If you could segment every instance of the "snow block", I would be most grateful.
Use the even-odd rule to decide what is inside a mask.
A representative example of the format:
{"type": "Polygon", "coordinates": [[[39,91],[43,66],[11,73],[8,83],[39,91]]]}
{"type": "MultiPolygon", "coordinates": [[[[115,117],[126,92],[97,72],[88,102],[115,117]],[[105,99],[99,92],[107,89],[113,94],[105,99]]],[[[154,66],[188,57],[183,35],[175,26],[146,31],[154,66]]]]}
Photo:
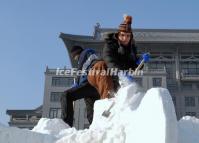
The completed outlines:
{"type": "Polygon", "coordinates": [[[179,136],[178,143],[199,143],[199,119],[198,119],[194,117],[186,116],[181,119],[180,120],[178,123],[178,128],[179,136]]]}
{"type": "Polygon", "coordinates": [[[75,128],[71,128],[60,119],[46,119],[42,118],[37,125],[32,131],[15,128],[7,127],[0,125],[0,142],[5,143],[75,143],[91,143],[139,143],[192,143],[198,142],[199,138],[198,139],[199,128],[196,128],[199,123],[198,119],[183,119],[178,123],[177,123],[175,111],[171,96],[167,89],[161,88],[153,88],[149,90],[145,93],[134,83],[130,84],[130,85],[120,89],[117,94],[115,98],[96,101],[94,107],[94,117],[93,122],[89,129],[81,130],[76,130],[75,128]],[[108,109],[112,102],[116,103],[110,111],[111,113],[109,117],[102,116],[103,112],[108,109]],[[178,141],[178,131],[180,136],[178,141]]]}
{"type": "Polygon", "coordinates": [[[0,143],[54,143],[56,140],[56,138],[50,135],[42,134],[30,131],[30,130],[19,129],[14,127],[0,127],[0,143]]]}
{"type": "Polygon", "coordinates": [[[138,108],[133,116],[131,116],[131,120],[128,121],[131,122],[127,127],[126,130],[126,142],[130,143],[133,140],[134,143],[143,143],[147,142],[160,143],[177,143],[177,123],[176,116],[173,103],[170,95],[167,89],[161,88],[153,88],[149,90],[148,90],[144,97],[143,98],[138,108]]]}
{"type": "Polygon", "coordinates": [[[71,128],[70,127],[70,126],[66,124],[64,124],[66,123],[62,121],[64,120],[58,119],[52,119],[50,120],[46,118],[41,118],[43,119],[40,119],[38,123],[32,130],[32,131],[40,133],[53,135],[57,136],[55,135],[59,134],[59,132],[65,129],[71,128]]]}
{"type": "Polygon", "coordinates": [[[120,131],[121,135],[126,137],[122,141],[128,143],[134,142],[132,143],[144,143],[148,142],[161,143],[177,143],[177,122],[176,118],[175,109],[170,94],[167,89],[161,88],[153,88],[147,91],[145,96],[135,84],[132,84],[128,86],[119,90],[117,95],[115,99],[107,99],[101,100],[96,102],[94,108],[94,117],[93,122],[90,128],[91,129],[105,130],[104,131],[106,135],[104,140],[108,140],[112,141],[114,136],[116,137],[115,130],[120,131]],[[102,116],[103,111],[107,110],[112,102],[115,102],[115,106],[110,110],[112,112],[108,118],[102,116]],[[112,136],[112,140],[110,140],[109,134],[113,135],[112,136]]]}

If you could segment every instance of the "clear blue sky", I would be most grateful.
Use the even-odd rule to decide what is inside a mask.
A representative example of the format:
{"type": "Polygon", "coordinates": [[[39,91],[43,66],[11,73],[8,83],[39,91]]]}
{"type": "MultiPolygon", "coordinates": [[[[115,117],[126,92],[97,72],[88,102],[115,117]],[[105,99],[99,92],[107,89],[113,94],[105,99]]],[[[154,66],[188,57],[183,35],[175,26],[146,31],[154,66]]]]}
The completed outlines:
{"type": "Polygon", "coordinates": [[[32,109],[42,104],[44,89],[44,72],[47,65],[51,68],[64,67],[70,65],[64,44],[58,36],[60,32],[71,33],[69,34],[91,35],[93,32],[93,27],[97,21],[100,23],[102,27],[109,27],[116,28],[122,21],[122,17],[124,13],[129,14],[133,16],[133,27],[138,28],[167,28],[188,29],[199,29],[199,1],[195,0],[113,0],[19,0],[15,1],[7,0],[0,0],[0,68],[0,122],[5,124],[8,120],[8,116],[6,116],[6,109],[32,109]]]}

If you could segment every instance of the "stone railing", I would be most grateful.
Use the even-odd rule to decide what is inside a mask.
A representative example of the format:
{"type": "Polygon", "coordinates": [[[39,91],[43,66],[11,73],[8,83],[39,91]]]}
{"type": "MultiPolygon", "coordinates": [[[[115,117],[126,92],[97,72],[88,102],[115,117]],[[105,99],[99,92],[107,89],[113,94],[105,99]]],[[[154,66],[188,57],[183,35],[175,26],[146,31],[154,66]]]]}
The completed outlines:
{"type": "Polygon", "coordinates": [[[199,79],[199,73],[195,73],[195,74],[185,72],[181,72],[181,80],[187,80],[194,81],[198,81],[199,79]]]}

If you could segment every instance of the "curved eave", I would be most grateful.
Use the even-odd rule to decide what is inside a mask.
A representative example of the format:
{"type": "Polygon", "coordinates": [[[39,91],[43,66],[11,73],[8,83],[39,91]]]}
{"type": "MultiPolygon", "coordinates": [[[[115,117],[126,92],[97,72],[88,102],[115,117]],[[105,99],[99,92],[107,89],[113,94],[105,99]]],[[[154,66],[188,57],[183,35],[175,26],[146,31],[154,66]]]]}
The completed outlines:
{"type": "Polygon", "coordinates": [[[38,113],[33,110],[7,110],[6,113],[7,115],[11,115],[15,116],[16,115],[20,116],[27,115],[33,115],[38,116],[42,115],[42,113],[38,113]]]}
{"type": "MultiPolygon", "coordinates": [[[[199,29],[133,29],[134,37],[136,42],[139,43],[176,43],[199,43],[199,29]]],[[[117,32],[117,29],[111,28],[100,28],[99,31],[102,35],[104,37],[108,33],[113,32],[117,32]]]]}
{"type": "Polygon", "coordinates": [[[102,40],[98,40],[94,39],[94,37],[93,36],[89,36],[75,35],[70,34],[60,33],[60,36],[59,36],[62,40],[75,41],[79,42],[92,43],[99,43],[104,42],[102,40]]]}
{"type": "Polygon", "coordinates": [[[59,37],[62,39],[65,45],[67,51],[70,58],[69,58],[72,65],[72,67],[76,67],[76,65],[75,61],[73,61],[71,56],[70,52],[69,52],[72,46],[78,43],[80,45],[97,45],[104,44],[104,41],[102,40],[95,40],[92,36],[88,36],[74,35],[70,34],[60,33],[59,37]]]}
{"type": "MultiPolygon", "coordinates": [[[[199,29],[151,29],[137,28],[133,28],[132,31],[135,32],[160,32],[164,33],[166,32],[175,33],[199,33],[199,29]]],[[[99,28],[98,30],[101,32],[117,32],[117,28],[99,28]]]]}

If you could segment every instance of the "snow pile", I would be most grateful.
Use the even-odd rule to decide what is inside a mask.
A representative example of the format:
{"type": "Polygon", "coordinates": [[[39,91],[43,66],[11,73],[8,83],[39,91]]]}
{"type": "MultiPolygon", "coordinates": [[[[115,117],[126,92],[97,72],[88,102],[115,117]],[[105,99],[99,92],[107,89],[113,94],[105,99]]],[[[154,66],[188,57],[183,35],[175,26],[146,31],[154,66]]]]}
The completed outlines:
{"type": "Polygon", "coordinates": [[[199,119],[198,119],[194,117],[187,116],[183,117],[178,123],[179,135],[179,143],[198,143],[199,141],[199,119]]]}
{"type": "Polygon", "coordinates": [[[46,135],[34,132],[28,130],[24,130],[12,127],[8,127],[2,126],[0,124],[0,143],[52,143],[56,141],[57,139],[51,135],[46,135]]]}
{"type": "Polygon", "coordinates": [[[38,123],[32,130],[32,131],[40,133],[47,134],[55,135],[55,136],[59,134],[59,132],[65,129],[67,129],[71,127],[66,124],[60,119],[54,119],[50,120],[46,118],[42,118],[38,123]]]}
{"type": "Polygon", "coordinates": [[[6,127],[4,124],[0,123],[0,127],[6,127]]]}
{"type": "Polygon", "coordinates": [[[48,119],[42,118],[34,128],[32,131],[24,130],[15,128],[5,127],[0,125],[0,142],[5,143],[72,143],[80,143],[78,142],[87,143],[133,143],[144,143],[148,142],[159,143],[186,143],[199,142],[199,138],[197,135],[199,132],[199,120],[194,118],[186,117],[177,122],[173,103],[170,95],[167,89],[161,88],[153,88],[149,90],[145,93],[140,90],[137,85],[133,83],[126,87],[120,89],[117,94],[116,98],[100,100],[95,103],[94,108],[94,117],[93,122],[89,129],[81,130],[76,130],[75,128],[71,128],[67,125],[60,119],[48,119]],[[108,118],[102,116],[102,113],[109,108],[109,107],[113,102],[115,103],[113,107],[110,111],[111,113],[108,118]]]}
{"type": "Polygon", "coordinates": [[[123,142],[131,143],[132,141],[135,143],[143,143],[147,142],[162,143],[177,143],[177,124],[174,107],[168,90],[161,88],[153,88],[147,91],[145,95],[138,90],[135,85],[131,85],[122,89],[118,91],[118,95],[115,101],[116,103],[114,108],[112,109],[110,117],[106,119],[101,114],[109,105],[104,109],[102,110],[103,104],[108,104],[108,101],[100,101],[95,104],[95,110],[93,123],[90,128],[98,130],[98,129],[103,130],[107,134],[104,140],[109,140],[109,142],[117,142],[116,134],[120,131],[120,136],[125,137],[123,142]]]}

